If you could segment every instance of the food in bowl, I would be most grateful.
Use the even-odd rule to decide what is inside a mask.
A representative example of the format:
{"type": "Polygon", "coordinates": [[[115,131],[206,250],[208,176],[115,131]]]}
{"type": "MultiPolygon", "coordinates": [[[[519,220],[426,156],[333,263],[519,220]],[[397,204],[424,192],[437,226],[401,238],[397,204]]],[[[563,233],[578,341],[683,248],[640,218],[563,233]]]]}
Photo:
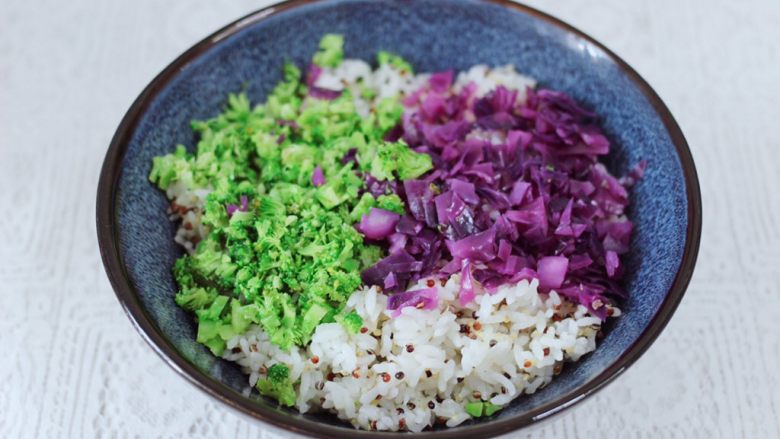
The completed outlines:
{"type": "Polygon", "coordinates": [[[531,394],[549,383],[565,364],[595,350],[603,321],[620,315],[622,257],[629,249],[632,224],[625,216],[629,188],[643,175],[644,162],[622,178],[615,178],[598,159],[609,153],[609,141],[598,126],[598,118],[563,93],[541,88],[510,66],[491,68],[480,64],[462,72],[415,73],[409,62],[389,52],[379,52],[375,68],[363,60],[344,59],[342,36],[326,34],[305,73],[289,62],[284,65],[284,78],[262,104],[252,107],[245,95],[230,95],[225,111],[216,118],[191,124],[200,137],[193,153],[180,144],[172,154],[154,158],[150,179],[170,198],[170,218],[181,223],[174,239],[187,251],[172,268],[179,288],[174,301],[197,318],[197,339],[216,355],[239,364],[259,392],[302,412],[322,410],[365,430],[419,431],[439,423],[451,427],[475,417],[490,416],[522,394],[531,394]]]}

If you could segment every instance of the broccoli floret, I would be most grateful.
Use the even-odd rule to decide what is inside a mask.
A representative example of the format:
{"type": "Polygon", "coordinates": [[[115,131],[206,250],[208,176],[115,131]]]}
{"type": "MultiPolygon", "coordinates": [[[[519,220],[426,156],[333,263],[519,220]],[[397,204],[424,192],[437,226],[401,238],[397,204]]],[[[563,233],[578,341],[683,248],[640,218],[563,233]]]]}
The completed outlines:
{"type": "Polygon", "coordinates": [[[212,288],[196,287],[179,290],[175,297],[175,301],[179,306],[188,311],[194,311],[209,306],[214,300],[218,294],[216,290],[212,288]]]}
{"type": "Polygon", "coordinates": [[[376,200],[370,193],[366,192],[361,197],[350,213],[350,221],[355,222],[359,222],[363,215],[367,215],[371,208],[376,206],[376,200]]]}
{"type": "Polygon", "coordinates": [[[353,334],[357,334],[363,325],[363,320],[357,313],[353,311],[344,315],[336,315],[336,321],[340,323],[349,333],[353,334]]]}
{"type": "Polygon", "coordinates": [[[163,156],[154,157],[152,161],[152,169],[149,176],[150,181],[158,186],[161,190],[167,190],[171,183],[178,180],[184,181],[186,183],[190,183],[192,179],[190,165],[187,158],[186,148],[182,145],[177,145],[174,153],[163,156]]]}
{"type": "Polygon", "coordinates": [[[233,299],[231,301],[231,322],[233,329],[236,333],[244,333],[252,323],[259,323],[259,318],[260,310],[258,306],[253,303],[246,305],[241,305],[240,301],[233,299]]]}
{"type": "Polygon", "coordinates": [[[215,355],[220,356],[224,350],[225,346],[225,339],[221,335],[221,330],[225,324],[220,317],[229,299],[225,296],[217,296],[209,308],[201,309],[197,310],[198,324],[197,341],[208,346],[215,355]]]}
{"type": "Polygon", "coordinates": [[[317,326],[330,311],[332,307],[326,304],[314,303],[310,307],[303,315],[298,325],[298,326],[302,343],[308,343],[313,333],[317,326]]]}
{"type": "Polygon", "coordinates": [[[404,72],[408,74],[413,74],[413,69],[410,63],[405,60],[399,56],[386,51],[379,51],[377,54],[377,61],[380,66],[385,64],[389,65],[399,71],[404,72]]]}
{"type": "Polygon", "coordinates": [[[364,246],[360,251],[359,258],[361,263],[361,267],[368,267],[374,264],[381,259],[382,255],[382,251],[380,247],[372,245],[364,246]]]}
{"type": "Polygon", "coordinates": [[[377,125],[380,131],[383,133],[397,125],[403,112],[403,107],[400,101],[395,98],[383,98],[376,107],[377,125]]]}
{"type": "Polygon", "coordinates": [[[261,379],[257,381],[256,387],[261,394],[273,397],[282,405],[287,406],[291,406],[295,405],[296,395],[293,385],[289,377],[290,372],[289,367],[281,363],[277,363],[268,368],[267,379],[261,379]]]}
{"type": "Polygon", "coordinates": [[[334,34],[327,34],[320,39],[319,47],[319,51],[314,55],[313,62],[318,65],[324,67],[336,67],[343,61],[343,47],[344,39],[342,35],[334,34]]]}
{"type": "Polygon", "coordinates": [[[414,152],[406,145],[402,143],[382,143],[378,148],[375,156],[371,162],[370,169],[371,175],[380,180],[390,180],[394,179],[394,172],[400,180],[407,180],[416,178],[433,168],[431,157],[427,154],[414,152]]]}
{"type": "Polygon", "coordinates": [[[338,173],[331,178],[323,185],[317,188],[316,197],[319,202],[327,209],[331,209],[351,199],[356,199],[360,188],[363,184],[363,181],[355,175],[351,168],[351,163],[341,169],[338,173]]]}
{"type": "Polygon", "coordinates": [[[382,209],[393,212],[403,215],[405,212],[405,206],[403,202],[397,194],[391,194],[389,195],[380,195],[377,199],[376,206],[382,209]]]}

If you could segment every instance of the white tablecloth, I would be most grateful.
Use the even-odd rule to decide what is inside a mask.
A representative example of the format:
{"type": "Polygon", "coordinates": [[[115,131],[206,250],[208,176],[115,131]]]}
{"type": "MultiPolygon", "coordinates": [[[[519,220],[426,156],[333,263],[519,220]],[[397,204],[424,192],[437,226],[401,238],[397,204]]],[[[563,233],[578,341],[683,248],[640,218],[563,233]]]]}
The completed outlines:
{"type": "MultiPolygon", "coordinates": [[[[108,142],[125,110],[147,82],[179,53],[220,26],[269,2],[240,0],[132,1],[72,0],[3,0],[0,4],[0,214],[0,396],[0,437],[210,437],[278,437],[265,426],[237,415],[195,389],[161,361],[134,330],[115,298],[99,260],[94,221],[94,203],[98,173],[108,142]]],[[[686,134],[698,166],[704,201],[704,231],[697,270],[684,301],[662,336],[636,364],[608,388],[534,432],[535,437],[711,438],[780,437],[780,335],[780,232],[775,222],[780,218],[778,100],[780,96],[780,3],[776,0],[614,0],[593,2],[532,0],[532,4],[585,30],[621,55],[652,84],[671,109],[686,134]]]]}

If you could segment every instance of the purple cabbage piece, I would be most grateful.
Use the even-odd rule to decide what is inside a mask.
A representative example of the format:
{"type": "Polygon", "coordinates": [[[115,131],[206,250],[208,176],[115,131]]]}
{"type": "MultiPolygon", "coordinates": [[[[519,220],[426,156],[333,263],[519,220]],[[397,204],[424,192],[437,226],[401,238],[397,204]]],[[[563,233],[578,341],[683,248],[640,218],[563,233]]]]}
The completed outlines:
{"type": "Polygon", "coordinates": [[[471,263],[467,260],[464,260],[461,272],[459,298],[459,303],[464,306],[473,301],[475,297],[476,293],[473,280],[471,263]]]}
{"type": "Polygon", "coordinates": [[[560,287],[564,280],[568,267],[569,260],[564,256],[547,256],[540,259],[537,264],[537,271],[539,278],[539,287],[546,289],[555,289],[560,287]]]}
{"type": "Polygon", "coordinates": [[[313,186],[318,187],[324,185],[326,181],[322,168],[318,165],[319,166],[316,166],[312,173],[311,180],[313,186]]]}
{"type": "Polygon", "coordinates": [[[456,194],[465,202],[469,204],[477,204],[480,200],[476,193],[474,184],[465,180],[459,179],[449,179],[447,182],[451,191],[456,194]]]}
{"type": "Polygon", "coordinates": [[[605,261],[606,269],[608,277],[612,278],[615,277],[620,267],[620,263],[619,258],[616,252],[611,250],[607,250],[605,257],[605,261]]]}
{"type": "Polygon", "coordinates": [[[437,225],[436,210],[434,203],[434,194],[429,183],[423,180],[406,180],[403,184],[407,200],[407,206],[413,217],[419,221],[425,222],[430,227],[434,227],[437,225]]]}
{"type": "Polygon", "coordinates": [[[322,68],[315,64],[311,63],[308,68],[306,76],[305,81],[307,87],[313,87],[322,72],[322,68]]]}
{"type": "Polygon", "coordinates": [[[238,211],[244,212],[248,211],[248,197],[242,194],[239,199],[241,204],[237,205],[233,204],[229,204],[225,205],[228,217],[232,217],[233,214],[238,211]]]}
{"type": "Polygon", "coordinates": [[[322,68],[312,63],[309,66],[305,79],[305,83],[308,88],[309,95],[318,99],[331,100],[340,96],[342,92],[341,91],[331,90],[315,86],[317,80],[322,72],[322,68]]]}
{"type": "Polygon", "coordinates": [[[378,208],[371,208],[368,214],[363,215],[357,229],[367,238],[374,240],[381,240],[386,238],[393,234],[396,226],[400,219],[400,215],[393,212],[378,208]]]}
{"type": "Polygon", "coordinates": [[[410,307],[429,310],[434,309],[438,306],[438,291],[435,287],[431,288],[401,292],[389,296],[387,302],[387,309],[393,311],[392,317],[395,318],[401,315],[403,308],[410,307]]]}
{"type": "Polygon", "coordinates": [[[392,273],[397,279],[396,286],[386,289],[391,292],[405,289],[407,283],[415,273],[419,273],[423,265],[422,262],[418,261],[407,252],[403,250],[393,254],[389,255],[370,267],[361,272],[361,278],[366,285],[384,285],[385,278],[392,273]]]}
{"type": "Polygon", "coordinates": [[[497,249],[495,240],[496,232],[492,227],[491,229],[481,232],[475,234],[454,242],[452,241],[447,241],[447,246],[453,258],[461,260],[467,260],[485,262],[493,260],[496,256],[497,249]]]}
{"type": "Polygon", "coordinates": [[[295,120],[279,119],[278,118],[277,123],[277,124],[283,126],[287,126],[293,129],[297,129],[300,127],[299,126],[295,120]]]}
{"type": "Polygon", "coordinates": [[[400,219],[396,226],[396,231],[403,234],[410,235],[416,235],[423,229],[423,225],[421,222],[417,221],[408,215],[403,215],[400,219]]]}
{"type": "Polygon", "coordinates": [[[454,76],[454,72],[451,70],[446,70],[448,71],[438,72],[431,75],[428,82],[430,87],[432,91],[439,93],[444,93],[451,87],[454,76]]]}
{"type": "Polygon", "coordinates": [[[332,100],[338,98],[343,92],[339,90],[331,90],[315,86],[311,86],[309,89],[309,96],[319,99],[324,100],[332,100]]]}

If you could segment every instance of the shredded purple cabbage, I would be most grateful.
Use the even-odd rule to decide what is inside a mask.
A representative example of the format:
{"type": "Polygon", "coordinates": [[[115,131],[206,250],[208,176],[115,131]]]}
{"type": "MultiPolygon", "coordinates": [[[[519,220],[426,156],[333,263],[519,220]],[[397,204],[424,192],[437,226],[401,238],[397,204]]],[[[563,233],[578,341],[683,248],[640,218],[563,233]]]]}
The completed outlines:
{"type": "Polygon", "coordinates": [[[331,90],[315,86],[316,81],[322,72],[322,68],[314,64],[310,64],[305,78],[305,82],[308,88],[308,94],[313,97],[318,99],[331,100],[337,98],[341,95],[342,91],[331,90]]]}
{"type": "Polygon", "coordinates": [[[237,211],[245,212],[248,211],[248,200],[247,196],[243,195],[239,198],[240,204],[238,205],[233,204],[229,204],[225,205],[228,217],[230,217],[237,211]]]}
{"type": "Polygon", "coordinates": [[[400,219],[400,215],[393,212],[378,208],[371,208],[368,214],[363,215],[357,229],[367,238],[375,240],[382,240],[388,237],[394,233],[396,226],[400,219]]]}
{"type": "Polygon", "coordinates": [[[312,173],[311,179],[313,186],[318,187],[324,185],[326,182],[322,168],[318,165],[319,166],[316,166],[312,173]]]}
{"type": "MultiPolygon", "coordinates": [[[[382,220],[364,217],[358,228],[371,230],[371,239],[385,242],[389,255],[361,273],[365,283],[382,286],[391,293],[405,290],[409,283],[434,273],[461,274],[461,304],[474,300],[476,281],[489,293],[505,283],[538,278],[541,292],[554,291],[589,308],[593,314],[606,319],[608,298],[625,295],[619,283],[624,271],[620,256],[627,253],[633,224],[624,216],[629,200],[627,189],[641,179],[647,165],[643,160],[623,178],[614,178],[598,160],[609,152],[610,143],[599,126],[597,115],[579,106],[571,97],[558,91],[527,89],[523,101],[520,93],[500,86],[486,96],[477,98],[473,82],[457,91],[452,87],[453,71],[433,74],[427,84],[404,99],[405,111],[398,126],[392,130],[392,138],[403,139],[412,149],[431,155],[435,168],[418,180],[410,180],[397,184],[377,181],[366,174],[367,191],[375,195],[394,192],[406,202],[408,215],[390,218],[383,214],[382,220]]],[[[406,299],[399,293],[389,297],[393,303],[406,299]]]]}
{"type": "Polygon", "coordinates": [[[403,308],[410,307],[429,310],[434,309],[438,306],[438,292],[436,288],[428,288],[419,290],[401,292],[388,297],[387,309],[394,311],[391,317],[398,317],[401,313],[403,308]]]}

